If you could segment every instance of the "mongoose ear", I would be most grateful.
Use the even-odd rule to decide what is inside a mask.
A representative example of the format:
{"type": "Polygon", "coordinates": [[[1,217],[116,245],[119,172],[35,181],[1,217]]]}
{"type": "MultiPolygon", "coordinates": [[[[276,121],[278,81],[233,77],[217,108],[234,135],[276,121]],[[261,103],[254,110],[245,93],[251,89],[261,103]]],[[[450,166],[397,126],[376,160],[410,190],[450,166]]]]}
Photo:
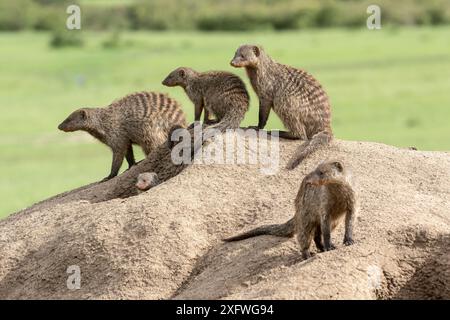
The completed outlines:
{"type": "Polygon", "coordinates": [[[82,120],[83,120],[87,119],[88,115],[86,110],[80,110],[80,115],[82,120]]]}
{"type": "Polygon", "coordinates": [[[181,69],[180,71],[179,69],[179,76],[183,78],[185,77],[185,70],[181,69]]]}
{"type": "Polygon", "coordinates": [[[338,170],[338,171],[342,172],[343,170],[343,166],[341,162],[337,161],[335,162],[333,162],[333,164],[338,170]]]}
{"type": "Polygon", "coordinates": [[[253,46],[253,51],[256,57],[259,57],[260,55],[260,50],[258,46],[253,46]]]}

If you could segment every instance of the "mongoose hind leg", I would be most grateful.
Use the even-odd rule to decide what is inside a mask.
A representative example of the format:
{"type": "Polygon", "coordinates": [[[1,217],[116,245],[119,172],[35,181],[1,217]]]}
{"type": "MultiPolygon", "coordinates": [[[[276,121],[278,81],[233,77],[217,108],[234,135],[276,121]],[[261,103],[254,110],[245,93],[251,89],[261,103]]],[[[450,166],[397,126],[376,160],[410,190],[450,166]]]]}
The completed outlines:
{"type": "Polygon", "coordinates": [[[331,241],[331,220],[330,216],[327,214],[323,216],[320,227],[321,228],[321,232],[323,236],[324,251],[330,251],[336,249],[334,245],[331,241]]]}
{"type": "Polygon", "coordinates": [[[220,122],[216,119],[210,119],[206,121],[205,120],[204,124],[209,125],[213,125],[218,123],[220,122]]]}
{"type": "Polygon", "coordinates": [[[347,246],[354,244],[353,235],[353,229],[354,221],[356,216],[355,212],[355,208],[353,205],[353,207],[349,209],[346,213],[345,220],[345,233],[344,237],[343,244],[347,246]]]}
{"type": "Polygon", "coordinates": [[[317,226],[315,231],[314,240],[316,247],[318,251],[322,252],[324,251],[324,247],[322,241],[322,235],[321,231],[320,226],[317,226]]]}
{"type": "Polygon", "coordinates": [[[315,228],[311,222],[302,222],[301,225],[299,232],[297,235],[297,238],[299,243],[302,256],[303,259],[307,259],[311,257],[310,248],[313,237],[315,233],[315,228]]]}
{"type": "Polygon", "coordinates": [[[273,130],[272,130],[268,132],[270,133],[268,134],[272,134],[271,135],[276,132],[280,138],[292,140],[303,140],[303,138],[299,135],[289,131],[273,130]]]}
{"type": "Polygon", "coordinates": [[[219,120],[217,119],[211,118],[211,113],[205,108],[204,114],[204,118],[203,123],[206,125],[211,125],[219,123],[219,120]]]}

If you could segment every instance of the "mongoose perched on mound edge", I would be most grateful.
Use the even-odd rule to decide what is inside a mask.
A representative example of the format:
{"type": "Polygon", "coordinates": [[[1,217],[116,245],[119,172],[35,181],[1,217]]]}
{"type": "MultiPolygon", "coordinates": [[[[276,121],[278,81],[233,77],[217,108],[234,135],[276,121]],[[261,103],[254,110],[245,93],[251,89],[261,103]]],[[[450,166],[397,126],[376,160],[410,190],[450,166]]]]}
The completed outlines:
{"type": "Polygon", "coordinates": [[[258,129],[264,129],[272,107],[289,132],[280,131],[280,138],[305,140],[304,144],[297,150],[287,165],[287,169],[293,169],[305,158],[321,146],[329,143],[332,139],[330,102],[327,95],[317,80],[306,71],[278,63],[268,56],[260,46],[250,45],[242,45],[237,50],[231,64],[235,67],[245,67],[247,74],[254,89],[259,98],[259,116],[258,129]]]}
{"type": "Polygon", "coordinates": [[[234,241],[241,240],[260,235],[273,235],[283,237],[291,237],[295,234],[297,234],[303,258],[306,259],[311,256],[309,249],[313,238],[316,246],[319,251],[328,251],[336,248],[331,241],[331,232],[338,224],[341,218],[345,213],[345,229],[344,244],[349,245],[353,244],[353,226],[357,211],[356,196],[350,180],[350,175],[341,162],[337,161],[329,161],[321,164],[313,171],[306,176],[303,180],[295,200],[296,211],[295,216],[285,223],[272,225],[262,226],[242,234],[225,239],[223,241],[234,241]]]}
{"type": "Polygon", "coordinates": [[[135,185],[138,190],[138,193],[146,191],[160,183],[158,176],[155,172],[146,172],[139,174],[139,175],[137,179],[136,185],[135,185]]]}
{"type": "Polygon", "coordinates": [[[222,71],[197,72],[189,68],[180,67],[170,73],[162,83],[163,85],[171,87],[176,86],[181,86],[195,106],[195,121],[199,121],[204,108],[204,124],[218,123],[212,127],[222,132],[228,129],[238,128],[245,115],[249,108],[249,96],[244,83],[239,77],[231,73],[222,71]],[[211,121],[210,116],[211,114],[216,117],[216,121],[211,121]]]}
{"type": "Polygon", "coordinates": [[[113,102],[105,108],[84,108],[76,110],[57,127],[61,130],[67,132],[82,130],[87,132],[111,148],[113,153],[112,165],[110,173],[103,181],[113,178],[117,175],[125,157],[130,167],[135,164],[132,144],[140,145],[146,155],[159,146],[167,141],[169,131],[175,125],[186,126],[186,119],[179,103],[165,94],[152,92],[136,92],[113,102]]]}

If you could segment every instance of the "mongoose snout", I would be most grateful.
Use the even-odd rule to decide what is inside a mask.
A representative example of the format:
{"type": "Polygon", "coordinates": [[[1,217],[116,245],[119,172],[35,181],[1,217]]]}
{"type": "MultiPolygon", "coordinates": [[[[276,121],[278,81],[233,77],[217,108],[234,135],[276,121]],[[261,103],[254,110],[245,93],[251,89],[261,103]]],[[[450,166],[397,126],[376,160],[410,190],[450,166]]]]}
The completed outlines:
{"type": "Polygon", "coordinates": [[[138,190],[142,191],[146,191],[160,183],[158,176],[155,172],[145,172],[138,175],[137,181],[135,185],[138,190]]]}
{"type": "Polygon", "coordinates": [[[62,123],[58,125],[58,129],[65,132],[71,132],[79,130],[82,128],[87,120],[87,113],[84,109],[80,109],[75,111],[66,118],[62,123]]]}
{"type": "Polygon", "coordinates": [[[258,46],[248,45],[241,45],[237,50],[234,56],[230,63],[231,66],[239,68],[240,67],[246,67],[255,66],[257,63],[260,52],[258,46]]]}
{"type": "Polygon", "coordinates": [[[179,86],[185,87],[187,79],[189,72],[188,68],[180,67],[170,73],[162,82],[163,85],[166,86],[170,87],[179,86]]]}

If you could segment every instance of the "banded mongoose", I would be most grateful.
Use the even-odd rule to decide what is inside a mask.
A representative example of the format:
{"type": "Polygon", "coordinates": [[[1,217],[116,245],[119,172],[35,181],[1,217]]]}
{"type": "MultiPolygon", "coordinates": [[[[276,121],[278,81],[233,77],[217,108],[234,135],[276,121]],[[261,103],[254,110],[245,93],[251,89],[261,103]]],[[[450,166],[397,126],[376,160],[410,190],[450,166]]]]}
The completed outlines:
{"type": "Polygon", "coordinates": [[[253,45],[242,45],[237,50],[233,59],[230,64],[235,67],[244,67],[252,85],[259,99],[259,115],[258,128],[263,129],[266,124],[271,108],[280,118],[284,125],[289,131],[279,131],[279,137],[287,139],[300,139],[306,141],[295,151],[286,168],[293,169],[305,158],[321,146],[326,145],[332,140],[331,117],[330,104],[328,96],[318,81],[306,71],[278,63],[266,54],[262,47],[253,45]]]}
{"type": "Polygon", "coordinates": [[[137,180],[136,185],[135,185],[138,191],[138,193],[146,191],[160,183],[158,176],[155,172],[145,172],[140,174],[139,173],[137,180]]]}
{"type": "Polygon", "coordinates": [[[186,119],[180,105],[177,101],[165,94],[153,92],[136,92],[115,101],[105,108],[84,108],[76,110],[57,127],[61,130],[67,132],[82,130],[87,132],[112,149],[113,156],[110,174],[101,181],[105,181],[117,176],[123,161],[125,157],[130,167],[135,164],[132,143],[140,146],[146,155],[159,146],[167,141],[169,131],[175,125],[186,126],[186,119]]]}
{"type": "Polygon", "coordinates": [[[262,226],[242,234],[225,239],[223,241],[234,241],[241,240],[260,235],[271,235],[283,237],[291,237],[297,234],[303,259],[308,259],[311,255],[309,249],[313,238],[318,251],[328,251],[336,248],[331,241],[331,233],[345,214],[345,228],[344,245],[350,245],[354,243],[353,236],[353,227],[357,211],[357,198],[352,185],[350,174],[341,162],[337,161],[329,161],[321,164],[313,171],[306,176],[303,180],[295,200],[295,205],[296,211],[295,216],[285,223],[272,225],[262,226]]]}
{"type": "Polygon", "coordinates": [[[197,72],[190,68],[180,67],[171,72],[164,80],[162,84],[170,87],[177,86],[181,86],[195,106],[195,121],[199,121],[204,108],[204,124],[216,124],[211,127],[223,132],[227,129],[233,129],[238,128],[245,115],[249,108],[249,96],[244,83],[239,77],[229,72],[219,71],[197,72]],[[215,121],[211,120],[211,115],[215,116],[215,121]]]}

